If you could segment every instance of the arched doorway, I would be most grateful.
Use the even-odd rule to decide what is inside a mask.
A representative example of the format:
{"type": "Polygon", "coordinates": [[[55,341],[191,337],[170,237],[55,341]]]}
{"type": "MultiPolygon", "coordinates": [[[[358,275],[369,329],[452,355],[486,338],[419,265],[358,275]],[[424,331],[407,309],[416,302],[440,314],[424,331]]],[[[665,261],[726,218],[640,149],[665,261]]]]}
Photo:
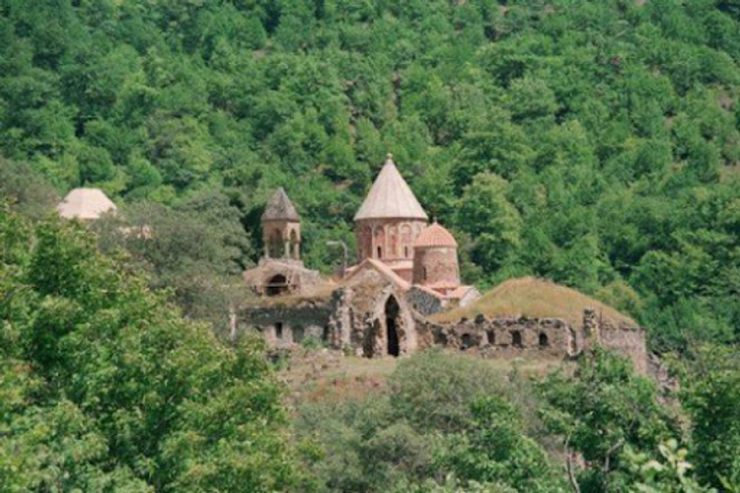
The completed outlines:
{"type": "Polygon", "coordinates": [[[266,294],[269,296],[276,296],[287,293],[288,289],[287,279],[284,275],[278,274],[269,279],[266,285],[266,294]]]}
{"type": "Polygon", "coordinates": [[[390,296],[387,301],[385,306],[387,354],[396,357],[400,355],[399,321],[400,315],[400,308],[395,296],[390,296]]]}

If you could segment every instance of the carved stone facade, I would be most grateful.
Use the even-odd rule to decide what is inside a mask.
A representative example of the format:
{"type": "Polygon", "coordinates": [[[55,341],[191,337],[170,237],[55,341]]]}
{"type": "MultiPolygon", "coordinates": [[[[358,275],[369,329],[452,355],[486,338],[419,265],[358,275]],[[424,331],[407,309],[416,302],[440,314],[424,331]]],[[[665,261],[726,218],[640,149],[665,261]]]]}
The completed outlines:
{"type": "Polygon", "coordinates": [[[380,219],[365,219],[356,221],[355,235],[357,244],[357,257],[359,263],[367,259],[374,259],[379,260],[394,268],[398,275],[410,282],[412,275],[412,264],[414,257],[413,243],[426,226],[426,220],[410,219],[382,218],[380,219]]]}

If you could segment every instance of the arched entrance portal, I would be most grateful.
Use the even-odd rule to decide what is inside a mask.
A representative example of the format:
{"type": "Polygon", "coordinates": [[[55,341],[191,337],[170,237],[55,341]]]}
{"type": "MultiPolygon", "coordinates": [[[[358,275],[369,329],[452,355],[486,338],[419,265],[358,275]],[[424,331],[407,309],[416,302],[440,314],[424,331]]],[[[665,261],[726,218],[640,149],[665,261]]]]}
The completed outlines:
{"type": "Polygon", "coordinates": [[[387,354],[396,357],[400,355],[399,326],[400,308],[396,299],[394,296],[390,296],[385,306],[386,328],[387,354]]]}

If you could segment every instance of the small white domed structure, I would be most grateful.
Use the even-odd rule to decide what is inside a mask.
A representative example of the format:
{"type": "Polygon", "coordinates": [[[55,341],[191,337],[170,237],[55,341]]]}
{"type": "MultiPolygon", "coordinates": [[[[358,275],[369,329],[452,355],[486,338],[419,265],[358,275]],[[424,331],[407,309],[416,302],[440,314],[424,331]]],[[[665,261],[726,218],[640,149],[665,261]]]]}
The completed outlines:
{"type": "Polygon", "coordinates": [[[76,219],[84,221],[93,221],[98,219],[105,213],[111,213],[117,210],[116,206],[105,194],[102,190],[95,188],[76,188],[69,192],[62,202],[57,206],[57,210],[61,217],[68,219],[76,219]]]}

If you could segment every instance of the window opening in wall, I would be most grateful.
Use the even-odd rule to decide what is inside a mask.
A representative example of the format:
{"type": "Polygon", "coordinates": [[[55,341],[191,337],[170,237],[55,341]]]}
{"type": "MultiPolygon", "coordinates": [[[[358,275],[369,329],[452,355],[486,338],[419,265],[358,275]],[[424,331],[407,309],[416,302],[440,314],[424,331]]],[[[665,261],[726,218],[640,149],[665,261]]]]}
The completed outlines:
{"type": "Polygon", "coordinates": [[[295,326],[292,330],[293,340],[294,343],[299,344],[303,341],[305,333],[305,331],[303,327],[299,325],[295,326]]]}
{"type": "Polygon", "coordinates": [[[461,350],[465,350],[473,346],[473,339],[471,335],[466,333],[462,335],[461,342],[461,350]]]}
{"type": "Polygon", "coordinates": [[[279,274],[274,276],[267,282],[266,289],[266,294],[269,296],[277,296],[286,293],[288,290],[287,278],[283,275],[279,274]]]}
{"type": "Polygon", "coordinates": [[[408,247],[404,247],[404,255],[407,259],[409,256],[409,249],[408,247]]]}
{"type": "Polygon", "coordinates": [[[549,340],[547,334],[543,333],[539,333],[539,344],[540,348],[544,348],[549,346],[549,340]]]}
{"type": "Polygon", "coordinates": [[[282,322],[279,322],[275,323],[275,336],[278,340],[282,340],[283,338],[283,324],[282,322]]]}
{"type": "Polygon", "coordinates": [[[496,343],[496,340],[495,333],[493,330],[489,330],[488,332],[487,330],[487,336],[488,344],[493,345],[497,344],[496,343]]]}
{"type": "Polygon", "coordinates": [[[380,259],[382,258],[382,247],[378,246],[377,249],[377,258],[380,259]]]}
{"type": "Polygon", "coordinates": [[[427,267],[423,267],[423,271],[422,273],[423,279],[425,282],[428,278],[428,274],[427,267]]]}
{"type": "Polygon", "coordinates": [[[521,332],[517,331],[511,331],[512,346],[519,348],[523,347],[522,346],[522,336],[521,332]]]}
{"type": "Polygon", "coordinates": [[[328,341],[329,339],[329,332],[330,330],[328,325],[325,325],[322,332],[322,340],[324,341],[328,341]]]}

